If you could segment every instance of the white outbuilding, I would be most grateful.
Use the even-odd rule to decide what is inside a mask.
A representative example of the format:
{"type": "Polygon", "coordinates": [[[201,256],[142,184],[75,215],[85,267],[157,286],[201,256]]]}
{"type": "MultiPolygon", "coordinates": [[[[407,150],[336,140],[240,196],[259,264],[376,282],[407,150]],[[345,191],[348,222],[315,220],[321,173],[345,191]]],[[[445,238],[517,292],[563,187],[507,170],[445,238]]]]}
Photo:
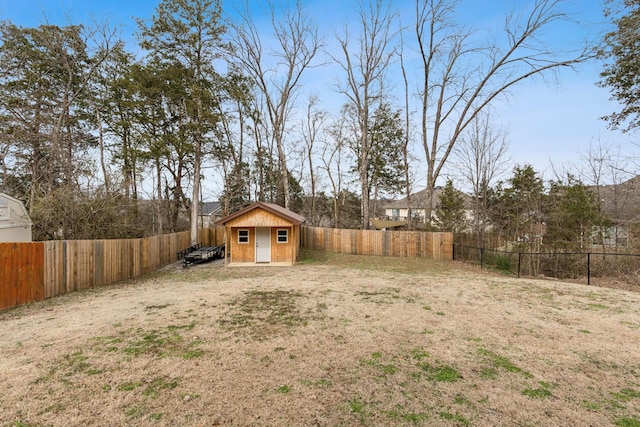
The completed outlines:
{"type": "Polygon", "coordinates": [[[32,222],[24,205],[21,201],[3,193],[0,193],[0,242],[28,242],[32,241],[32,222]]]}

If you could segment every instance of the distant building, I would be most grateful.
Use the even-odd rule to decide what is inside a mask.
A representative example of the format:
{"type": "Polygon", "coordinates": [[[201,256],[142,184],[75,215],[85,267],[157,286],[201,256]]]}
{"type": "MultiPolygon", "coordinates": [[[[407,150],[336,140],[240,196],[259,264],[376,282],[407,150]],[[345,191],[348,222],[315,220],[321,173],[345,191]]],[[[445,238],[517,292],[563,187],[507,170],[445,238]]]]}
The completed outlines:
{"type": "MultiPolygon", "coordinates": [[[[412,194],[409,203],[406,196],[398,200],[387,202],[384,206],[384,217],[371,220],[372,225],[378,229],[386,229],[388,230],[405,228],[411,222],[415,228],[420,228],[426,221],[427,190],[425,189],[412,194]]],[[[443,191],[443,187],[435,187],[432,202],[431,220],[437,219],[436,210],[440,203],[440,198],[443,191]]],[[[473,216],[467,208],[465,213],[467,220],[471,220],[473,216]]],[[[468,207],[470,203],[470,199],[467,195],[462,193],[468,207]]]]}
{"type": "MultiPolygon", "coordinates": [[[[402,222],[407,223],[410,215],[413,222],[424,223],[426,215],[427,193],[426,189],[410,195],[410,204],[406,196],[398,200],[389,202],[384,206],[385,212],[385,220],[396,222],[402,222]]],[[[435,209],[439,203],[442,188],[439,187],[434,189],[433,202],[432,219],[435,213],[435,209]]]]}
{"type": "Polygon", "coordinates": [[[619,184],[590,187],[593,192],[599,200],[603,214],[614,223],[608,227],[595,227],[591,235],[592,244],[599,246],[603,245],[608,248],[626,248],[633,247],[637,248],[640,244],[640,175],[619,184]]]}
{"type": "Polygon", "coordinates": [[[218,202],[204,202],[200,203],[200,207],[198,219],[198,228],[208,228],[213,227],[215,222],[221,218],[222,218],[222,205],[218,202]]]}
{"type": "Polygon", "coordinates": [[[32,222],[24,205],[21,201],[3,193],[0,193],[0,242],[28,242],[32,241],[32,222]]]}

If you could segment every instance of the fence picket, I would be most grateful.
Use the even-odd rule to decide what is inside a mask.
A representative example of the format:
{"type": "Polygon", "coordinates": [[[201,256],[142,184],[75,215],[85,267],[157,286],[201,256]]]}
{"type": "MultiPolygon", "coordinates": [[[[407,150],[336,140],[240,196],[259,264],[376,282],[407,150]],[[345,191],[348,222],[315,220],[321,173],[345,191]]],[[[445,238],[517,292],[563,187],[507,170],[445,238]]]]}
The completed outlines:
{"type": "Polygon", "coordinates": [[[42,260],[44,256],[44,244],[40,242],[30,243],[0,243],[0,309],[11,307],[43,299],[45,294],[44,289],[44,270],[42,260]]]}
{"type": "Polygon", "coordinates": [[[451,260],[453,255],[453,233],[433,233],[425,232],[361,230],[333,229],[303,226],[301,231],[302,243],[302,248],[322,251],[351,254],[405,257],[420,257],[444,260],[451,260]]]}
{"type": "MultiPolygon", "coordinates": [[[[169,235],[151,237],[140,239],[28,242],[30,243],[0,243],[0,309],[8,308],[64,294],[70,292],[108,284],[150,273],[178,259],[177,252],[189,246],[189,232],[182,232],[169,235]]],[[[204,242],[211,242],[210,231],[206,230],[202,233],[204,242]]]]}
{"type": "MultiPolygon", "coordinates": [[[[0,310],[78,290],[104,285],[150,273],[178,259],[178,252],[190,246],[190,232],[182,232],[138,239],[79,241],[56,241],[25,243],[0,243],[0,310]]],[[[354,230],[301,227],[302,247],[306,248],[351,254],[403,256],[427,255],[437,259],[451,259],[452,249],[446,246],[453,240],[450,233],[394,232],[368,230],[354,230]],[[437,249],[431,248],[429,252],[419,249],[435,234],[441,243],[437,249]]],[[[199,231],[199,241],[204,245],[218,245],[224,243],[224,230],[220,228],[199,231]]]]}

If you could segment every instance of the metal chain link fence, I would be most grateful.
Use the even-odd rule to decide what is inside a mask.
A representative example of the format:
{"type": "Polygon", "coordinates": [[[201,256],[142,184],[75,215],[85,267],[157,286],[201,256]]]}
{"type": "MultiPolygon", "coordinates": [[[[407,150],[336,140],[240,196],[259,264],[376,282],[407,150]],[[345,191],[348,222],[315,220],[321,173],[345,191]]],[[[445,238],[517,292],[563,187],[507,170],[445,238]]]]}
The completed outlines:
{"type": "Polygon", "coordinates": [[[518,277],[553,278],[569,282],[581,283],[589,285],[635,291],[640,291],[640,255],[636,254],[602,253],[565,253],[555,252],[537,253],[513,252],[458,245],[454,245],[453,256],[454,260],[477,264],[484,268],[489,268],[508,273],[518,277]]]}

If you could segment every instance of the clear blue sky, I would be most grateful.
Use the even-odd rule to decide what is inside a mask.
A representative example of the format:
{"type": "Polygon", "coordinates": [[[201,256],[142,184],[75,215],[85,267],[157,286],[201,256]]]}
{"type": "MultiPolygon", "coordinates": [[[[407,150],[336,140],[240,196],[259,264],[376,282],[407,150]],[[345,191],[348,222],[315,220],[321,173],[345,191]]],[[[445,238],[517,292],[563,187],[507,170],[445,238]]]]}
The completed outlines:
{"type": "MultiPolygon", "coordinates": [[[[608,90],[596,87],[601,65],[596,62],[580,66],[576,72],[568,71],[561,74],[559,84],[548,84],[542,81],[533,81],[517,87],[509,102],[497,106],[499,125],[509,128],[510,154],[516,164],[530,163],[547,178],[551,178],[550,167],[551,161],[558,166],[571,161],[577,161],[580,151],[585,151],[591,141],[619,142],[629,152],[635,148],[631,143],[633,136],[610,131],[599,117],[616,110],[616,105],[608,101],[609,95],[608,90]]],[[[44,22],[45,18],[52,24],[81,23],[93,18],[100,20],[107,19],[111,22],[122,26],[123,37],[131,42],[130,48],[134,47],[134,41],[131,35],[135,28],[134,18],[149,18],[157,4],[158,0],[0,0],[0,20],[10,20],[17,25],[34,26],[44,22]]],[[[550,28],[550,35],[559,46],[574,43],[586,37],[595,37],[610,28],[602,14],[601,0],[570,0],[565,3],[564,10],[572,15],[580,24],[570,32],[559,28],[550,28]]],[[[527,4],[528,0],[493,0],[489,1],[463,0],[461,4],[461,15],[471,24],[489,28],[502,25],[505,12],[514,4],[527,4]]],[[[309,0],[305,3],[311,8],[313,16],[329,38],[353,13],[357,0],[309,0]]],[[[411,8],[412,0],[397,0],[397,6],[411,8]]],[[[225,8],[233,6],[233,0],[227,0],[223,2],[225,8]]],[[[322,85],[315,84],[314,91],[322,90],[322,85]]],[[[264,3],[255,0],[256,5],[264,3]]]]}

